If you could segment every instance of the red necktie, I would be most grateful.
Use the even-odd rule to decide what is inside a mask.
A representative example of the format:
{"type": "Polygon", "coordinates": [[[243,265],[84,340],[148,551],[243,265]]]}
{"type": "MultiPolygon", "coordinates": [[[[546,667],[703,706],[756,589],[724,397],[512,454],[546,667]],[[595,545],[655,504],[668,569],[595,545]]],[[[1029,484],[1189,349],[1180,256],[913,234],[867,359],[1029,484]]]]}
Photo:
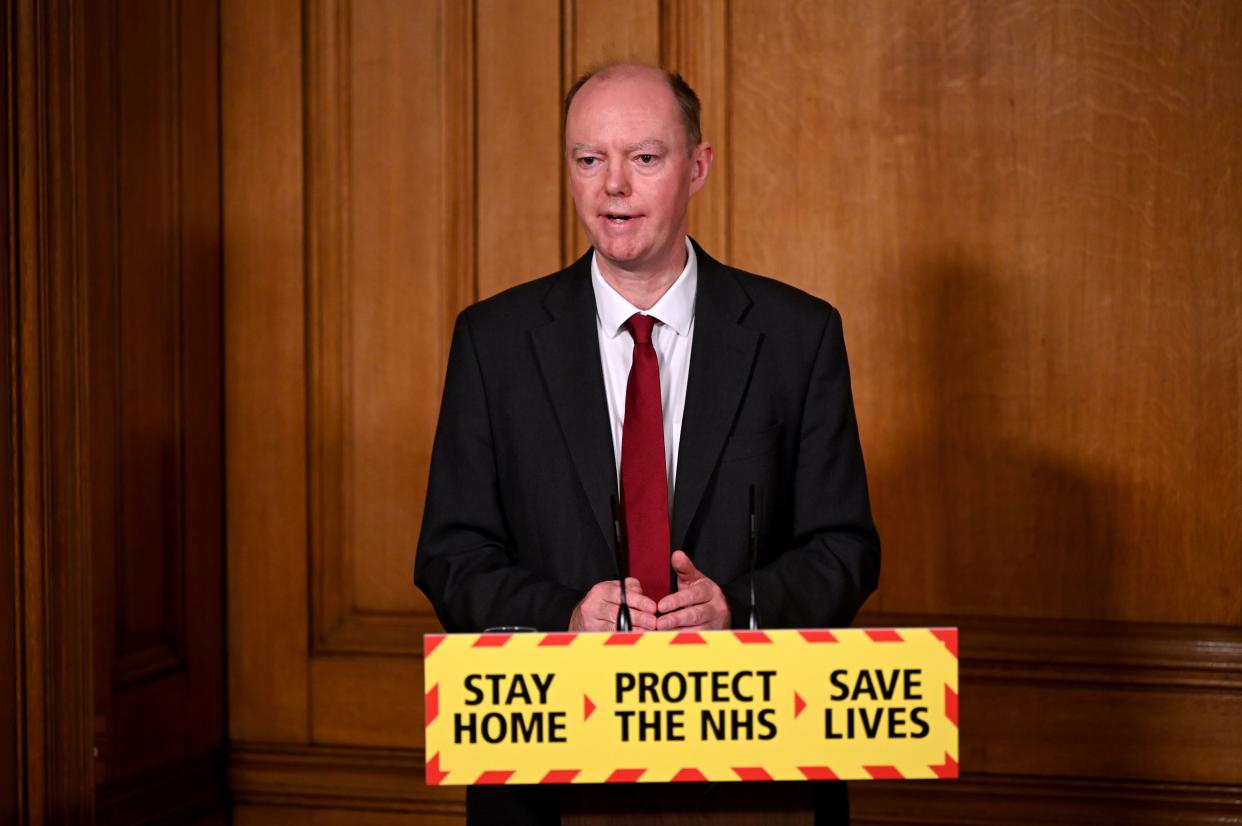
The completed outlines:
{"type": "Polygon", "coordinates": [[[634,340],[633,360],[628,379],[622,440],[621,486],[629,561],[629,575],[640,579],[644,594],[657,601],[670,592],[670,534],[668,508],[668,494],[659,368],[651,338],[652,328],[658,321],[653,317],[635,313],[625,324],[634,340]]]}

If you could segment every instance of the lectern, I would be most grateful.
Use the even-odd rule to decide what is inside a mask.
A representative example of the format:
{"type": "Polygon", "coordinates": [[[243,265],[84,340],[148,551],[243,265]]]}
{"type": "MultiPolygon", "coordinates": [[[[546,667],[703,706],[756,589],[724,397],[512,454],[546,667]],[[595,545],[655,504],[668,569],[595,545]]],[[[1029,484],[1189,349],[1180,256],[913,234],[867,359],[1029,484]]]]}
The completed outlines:
{"type": "Polygon", "coordinates": [[[957,630],[952,628],[906,628],[688,632],[546,633],[427,635],[425,639],[426,780],[430,784],[561,784],[565,823],[594,824],[622,822],[609,813],[621,806],[648,810],[647,823],[741,823],[810,823],[816,785],[805,781],[870,779],[939,780],[958,776],[957,630]]]}

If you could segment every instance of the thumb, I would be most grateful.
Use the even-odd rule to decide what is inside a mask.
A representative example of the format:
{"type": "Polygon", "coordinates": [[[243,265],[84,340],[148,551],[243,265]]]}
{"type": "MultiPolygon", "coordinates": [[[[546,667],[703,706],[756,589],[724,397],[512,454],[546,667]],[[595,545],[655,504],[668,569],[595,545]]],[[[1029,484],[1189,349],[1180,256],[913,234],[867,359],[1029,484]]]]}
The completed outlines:
{"type": "Polygon", "coordinates": [[[689,557],[681,549],[674,551],[670,559],[671,565],[677,575],[679,582],[689,582],[699,578],[701,575],[689,557]]]}

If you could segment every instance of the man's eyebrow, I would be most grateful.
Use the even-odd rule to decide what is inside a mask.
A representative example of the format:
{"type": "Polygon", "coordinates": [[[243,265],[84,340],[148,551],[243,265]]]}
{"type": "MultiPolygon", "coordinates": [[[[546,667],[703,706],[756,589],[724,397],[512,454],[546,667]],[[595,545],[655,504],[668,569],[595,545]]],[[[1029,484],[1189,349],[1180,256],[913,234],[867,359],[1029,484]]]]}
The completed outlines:
{"type": "Polygon", "coordinates": [[[667,148],[664,142],[658,139],[648,139],[625,147],[627,152],[633,152],[645,149],[654,149],[663,151],[667,148]]]}
{"type": "MultiPolygon", "coordinates": [[[[625,152],[634,152],[646,149],[652,149],[662,151],[667,150],[667,145],[662,141],[654,138],[641,141],[624,147],[625,152]]],[[[602,150],[595,146],[581,143],[577,143],[572,146],[572,152],[601,152],[602,150]]]]}

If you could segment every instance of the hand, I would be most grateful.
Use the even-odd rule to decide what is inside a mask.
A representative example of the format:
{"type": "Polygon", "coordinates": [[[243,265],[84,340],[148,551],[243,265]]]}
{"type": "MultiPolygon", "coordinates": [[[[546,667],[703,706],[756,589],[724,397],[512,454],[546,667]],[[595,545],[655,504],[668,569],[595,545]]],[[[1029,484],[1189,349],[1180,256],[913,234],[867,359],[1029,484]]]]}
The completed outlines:
{"type": "MultiPolygon", "coordinates": [[[[598,583],[592,587],[574,609],[568,627],[568,631],[615,631],[620,602],[620,586],[616,579],[598,583]]],[[[655,613],[656,607],[654,600],[642,594],[641,585],[637,578],[630,577],[625,580],[627,601],[633,630],[655,630],[657,626],[655,613]]]]}
{"type": "Polygon", "coordinates": [[[728,629],[731,625],[731,613],[722,591],[715,582],[701,573],[683,551],[677,550],[672,554],[671,564],[677,576],[678,590],[661,599],[657,607],[659,614],[657,625],[658,630],[682,629],[699,630],[728,629]]]}

